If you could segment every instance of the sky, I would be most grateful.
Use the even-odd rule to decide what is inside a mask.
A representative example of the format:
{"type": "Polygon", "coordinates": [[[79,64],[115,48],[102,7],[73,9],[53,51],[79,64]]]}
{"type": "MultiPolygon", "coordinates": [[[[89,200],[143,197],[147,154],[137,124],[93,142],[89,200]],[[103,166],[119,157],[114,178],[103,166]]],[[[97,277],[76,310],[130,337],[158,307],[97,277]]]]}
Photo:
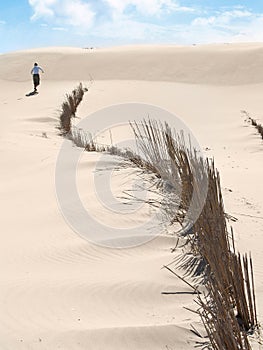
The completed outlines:
{"type": "Polygon", "coordinates": [[[104,47],[135,44],[166,44],[185,45],[230,42],[263,42],[263,1],[225,0],[77,0],[0,0],[0,53],[10,52],[24,49],[41,47],[60,46],[91,47],[104,47]]]}

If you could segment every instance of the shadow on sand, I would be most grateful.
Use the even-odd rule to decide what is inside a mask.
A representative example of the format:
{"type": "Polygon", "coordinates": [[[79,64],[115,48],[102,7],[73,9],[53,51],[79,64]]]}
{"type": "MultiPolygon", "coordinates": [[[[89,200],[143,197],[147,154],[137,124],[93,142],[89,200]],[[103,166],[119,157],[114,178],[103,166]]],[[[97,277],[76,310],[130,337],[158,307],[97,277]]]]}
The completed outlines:
{"type": "Polygon", "coordinates": [[[36,95],[39,93],[37,91],[34,91],[30,92],[27,94],[26,95],[27,97],[36,95]]]}

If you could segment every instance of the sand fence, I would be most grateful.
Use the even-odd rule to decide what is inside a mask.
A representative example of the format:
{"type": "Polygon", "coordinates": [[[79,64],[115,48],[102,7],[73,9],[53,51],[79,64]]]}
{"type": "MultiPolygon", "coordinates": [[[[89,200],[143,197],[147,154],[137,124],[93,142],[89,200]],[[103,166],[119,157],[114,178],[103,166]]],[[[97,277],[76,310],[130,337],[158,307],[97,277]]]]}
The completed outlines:
{"type": "Polygon", "coordinates": [[[242,255],[237,252],[234,241],[234,233],[228,222],[224,207],[220,183],[220,177],[213,160],[205,159],[191,146],[191,140],[186,140],[186,136],[171,129],[168,124],[149,119],[130,123],[138,146],[140,156],[131,151],[121,150],[113,146],[97,145],[90,134],[71,125],[71,118],[75,117],[76,110],[84,95],[85,90],[81,84],[71,94],[66,96],[66,100],[62,105],[60,120],[60,126],[61,134],[71,139],[77,147],[81,147],[88,151],[108,152],[124,158],[144,171],[155,175],[156,180],[162,183],[162,189],[168,199],[163,204],[163,210],[168,218],[171,225],[180,225],[180,230],[176,229],[175,233],[185,241],[185,249],[179,258],[175,260],[174,268],[183,270],[185,274],[183,278],[198,294],[196,301],[198,306],[197,311],[201,318],[209,339],[208,343],[203,342],[204,346],[219,350],[251,350],[249,335],[260,329],[257,316],[252,257],[246,254],[242,255]],[[201,285],[203,292],[198,291],[201,285]]]}

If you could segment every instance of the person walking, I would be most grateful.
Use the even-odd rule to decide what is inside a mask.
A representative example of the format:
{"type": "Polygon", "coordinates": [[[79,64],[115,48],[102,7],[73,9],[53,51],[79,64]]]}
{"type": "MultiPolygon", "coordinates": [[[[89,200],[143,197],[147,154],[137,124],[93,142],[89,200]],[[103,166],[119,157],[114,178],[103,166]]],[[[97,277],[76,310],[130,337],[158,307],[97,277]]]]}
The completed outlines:
{"type": "Polygon", "coordinates": [[[34,67],[32,68],[31,73],[33,76],[34,92],[37,92],[37,86],[39,86],[40,82],[40,76],[39,72],[42,71],[40,72],[44,73],[43,69],[39,66],[38,67],[38,63],[34,63],[34,67]]]}

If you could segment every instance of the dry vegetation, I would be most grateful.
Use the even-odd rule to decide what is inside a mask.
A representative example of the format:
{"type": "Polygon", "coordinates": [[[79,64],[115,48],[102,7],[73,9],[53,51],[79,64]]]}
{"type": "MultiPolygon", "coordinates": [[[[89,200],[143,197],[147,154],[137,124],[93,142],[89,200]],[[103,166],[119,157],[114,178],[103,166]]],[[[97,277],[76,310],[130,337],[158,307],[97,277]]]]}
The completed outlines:
{"type": "MultiPolygon", "coordinates": [[[[181,225],[180,235],[186,242],[187,251],[175,263],[176,268],[180,268],[187,272],[185,280],[189,279],[195,283],[202,283],[206,292],[202,294],[198,293],[197,303],[198,309],[209,339],[209,345],[204,343],[207,348],[218,350],[251,350],[249,337],[255,330],[259,331],[259,326],[257,318],[252,260],[251,256],[241,256],[235,249],[233,230],[228,225],[224,208],[219,174],[214,165],[213,161],[203,160],[191,147],[190,143],[186,144],[183,134],[177,135],[167,124],[163,125],[153,120],[145,120],[140,123],[131,123],[141,156],[129,151],[123,151],[113,146],[100,146],[95,143],[90,135],[83,131],[76,128],[71,128],[70,120],[75,114],[77,106],[80,102],[84,92],[81,84],[67,99],[62,107],[61,122],[61,129],[64,134],[70,134],[72,140],[78,147],[82,147],[89,151],[105,151],[123,157],[145,171],[153,173],[162,184],[163,191],[166,191],[165,211],[171,223],[181,225]]],[[[194,286],[196,292],[199,286],[194,286]]]]}
{"type": "Polygon", "coordinates": [[[168,202],[171,221],[178,221],[182,226],[181,234],[185,237],[189,249],[176,263],[188,273],[188,277],[199,277],[198,281],[202,280],[206,291],[205,295],[199,294],[197,302],[200,307],[198,311],[208,335],[212,349],[223,350],[246,350],[251,349],[248,335],[258,329],[252,261],[251,257],[242,256],[236,252],[234,242],[233,231],[228,229],[221,190],[219,173],[215,168],[214,163],[208,160],[204,161],[188,148],[186,146],[183,136],[178,137],[168,125],[164,126],[153,121],[144,121],[142,125],[137,124],[133,127],[140,148],[146,156],[149,163],[156,168],[162,179],[171,183],[170,190],[175,191],[176,197],[179,198],[176,192],[179,183],[181,184],[180,201],[177,212],[173,212],[174,204],[168,202]],[[205,190],[207,196],[203,202],[205,190]]]}
{"type": "Polygon", "coordinates": [[[263,140],[263,126],[259,123],[256,121],[256,119],[250,117],[249,113],[245,111],[241,111],[244,116],[246,117],[246,121],[250,123],[251,123],[252,126],[254,126],[261,137],[263,140]]]}
{"type": "Polygon", "coordinates": [[[66,94],[66,98],[64,102],[62,103],[60,115],[60,125],[59,129],[61,130],[61,134],[65,136],[69,136],[71,132],[71,119],[75,117],[76,115],[77,108],[81,101],[82,101],[84,94],[87,90],[87,89],[83,87],[82,83],[80,83],[79,86],[74,89],[71,94],[66,94]]]}
{"type": "Polygon", "coordinates": [[[254,126],[257,130],[259,134],[260,134],[262,139],[263,139],[263,126],[261,124],[257,123],[257,121],[255,119],[251,118],[250,119],[252,126],[254,126]]]}

